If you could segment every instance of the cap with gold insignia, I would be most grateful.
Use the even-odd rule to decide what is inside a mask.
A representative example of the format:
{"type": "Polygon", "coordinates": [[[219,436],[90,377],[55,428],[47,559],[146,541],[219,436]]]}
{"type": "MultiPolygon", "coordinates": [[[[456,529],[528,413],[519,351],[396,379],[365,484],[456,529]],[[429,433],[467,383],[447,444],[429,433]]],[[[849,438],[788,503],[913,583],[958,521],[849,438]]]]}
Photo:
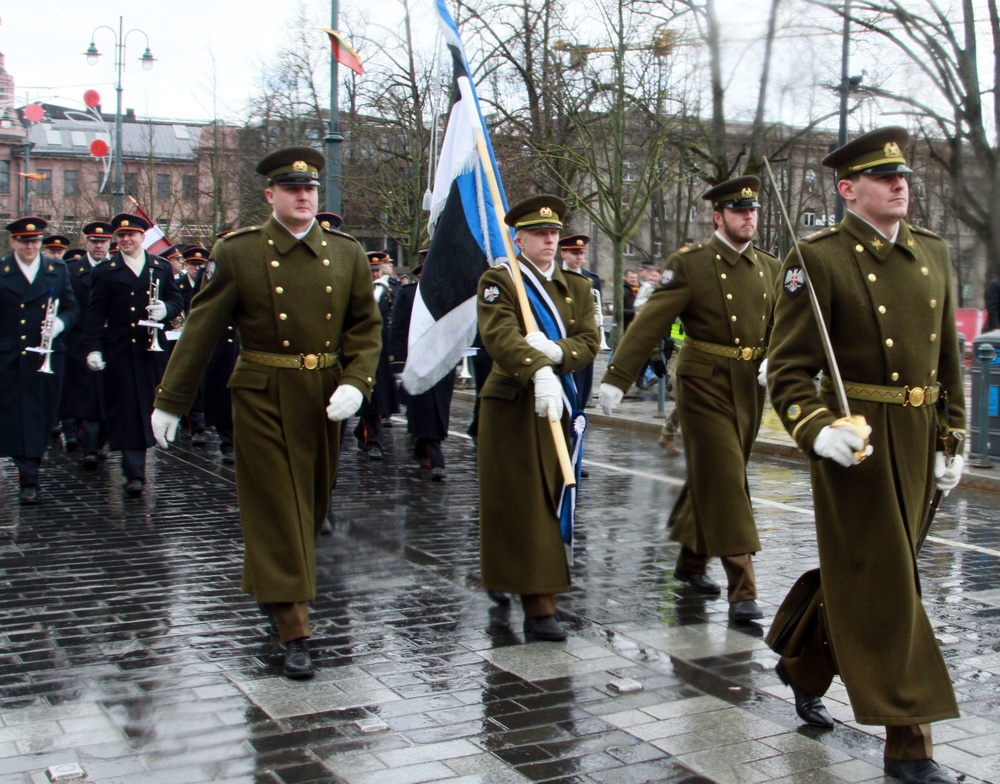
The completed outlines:
{"type": "Polygon", "coordinates": [[[110,240],[112,235],[113,229],[110,223],[105,221],[95,221],[84,225],[82,232],[86,239],[97,240],[110,240]]]}
{"type": "Polygon", "coordinates": [[[138,215],[127,213],[120,213],[112,218],[111,222],[113,233],[118,234],[124,232],[138,232],[143,233],[148,230],[151,226],[150,222],[144,218],[138,215]]]}
{"type": "Polygon", "coordinates": [[[557,196],[542,194],[521,201],[509,208],[504,217],[506,225],[519,229],[543,229],[550,228],[563,229],[562,220],[569,209],[566,202],[557,196]]]}
{"type": "Polygon", "coordinates": [[[62,255],[62,260],[67,262],[82,258],[87,254],[86,250],[79,248],[72,248],[65,251],[62,255]]]}
{"type": "Polygon", "coordinates": [[[909,134],[906,129],[900,126],[888,126],[862,135],[833,151],[822,160],[822,165],[835,169],[838,180],[854,174],[873,174],[909,173],[913,171],[907,166],[903,152],[909,141],[909,134]]]}
{"type": "Polygon", "coordinates": [[[750,175],[729,180],[715,186],[704,193],[702,198],[711,201],[714,209],[728,208],[733,209],[743,209],[760,208],[761,206],[757,199],[761,183],[760,178],[750,175]]]}
{"type": "Polygon", "coordinates": [[[561,250],[584,250],[588,247],[590,240],[589,235],[583,234],[575,234],[563,237],[558,241],[558,245],[561,250]]]}
{"type": "Polygon", "coordinates": [[[331,212],[318,212],[315,217],[317,222],[325,229],[339,229],[343,222],[343,218],[339,214],[331,212]]]}
{"type": "Polygon", "coordinates": [[[204,247],[197,245],[188,245],[183,250],[182,254],[186,264],[199,265],[207,263],[210,257],[210,252],[204,247]]]}
{"type": "Polygon", "coordinates": [[[36,216],[26,216],[18,219],[6,225],[5,228],[13,238],[22,239],[33,239],[42,237],[44,231],[48,224],[46,220],[36,216]]]}
{"type": "Polygon", "coordinates": [[[319,186],[319,172],[325,167],[325,158],[320,152],[310,147],[297,146],[276,150],[265,157],[256,165],[256,172],[266,178],[268,184],[311,185],[319,186]]]}
{"type": "Polygon", "coordinates": [[[60,255],[70,247],[70,240],[68,236],[55,234],[43,238],[42,245],[47,250],[58,252],[60,255]]]}
{"type": "Polygon", "coordinates": [[[171,259],[182,257],[182,250],[175,244],[168,247],[158,254],[163,258],[170,260],[171,259]]]}
{"type": "Polygon", "coordinates": [[[389,254],[383,250],[381,251],[370,251],[366,252],[370,266],[375,267],[379,266],[390,259],[389,254]]]}

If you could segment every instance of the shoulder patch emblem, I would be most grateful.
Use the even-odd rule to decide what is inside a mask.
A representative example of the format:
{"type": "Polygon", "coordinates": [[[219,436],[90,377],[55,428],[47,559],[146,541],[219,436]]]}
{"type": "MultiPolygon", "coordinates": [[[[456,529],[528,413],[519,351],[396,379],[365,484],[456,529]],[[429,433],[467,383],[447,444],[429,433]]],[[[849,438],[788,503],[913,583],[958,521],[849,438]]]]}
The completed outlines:
{"type": "Polygon", "coordinates": [[[661,286],[666,287],[670,285],[675,278],[675,271],[672,269],[665,269],[661,276],[659,281],[661,286]]]}
{"type": "Polygon", "coordinates": [[[796,421],[801,415],[801,408],[797,404],[793,404],[788,407],[786,414],[789,420],[796,421]]]}
{"type": "Polygon", "coordinates": [[[500,291],[497,285],[492,285],[485,288],[483,292],[483,297],[484,301],[491,304],[496,302],[500,297],[500,291]]]}
{"type": "Polygon", "coordinates": [[[786,293],[793,298],[799,295],[805,289],[805,275],[802,266],[794,266],[787,269],[783,282],[783,287],[786,293]]]}

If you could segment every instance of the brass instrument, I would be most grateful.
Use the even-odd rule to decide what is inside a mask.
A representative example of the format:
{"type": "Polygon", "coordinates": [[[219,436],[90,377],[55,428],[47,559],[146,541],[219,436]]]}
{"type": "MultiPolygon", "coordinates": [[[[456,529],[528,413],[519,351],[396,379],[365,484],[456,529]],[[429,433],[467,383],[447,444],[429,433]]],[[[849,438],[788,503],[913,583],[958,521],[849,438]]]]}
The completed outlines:
{"type": "Polygon", "coordinates": [[[610,351],[610,348],[606,340],[603,308],[601,294],[597,289],[592,288],[592,294],[595,306],[595,318],[600,338],[599,351],[610,351]]]}
{"type": "MultiPolygon", "coordinates": [[[[164,350],[160,345],[158,334],[159,329],[162,329],[162,325],[151,320],[147,321],[150,343],[146,351],[155,352],[161,352],[164,350]],[[154,322],[156,326],[148,325],[154,322]]],[[[147,308],[159,299],[159,280],[152,276],[148,293],[149,299],[147,308]]]]}
{"type": "Polygon", "coordinates": [[[41,326],[40,346],[25,349],[29,351],[44,354],[43,363],[37,372],[48,374],[54,373],[51,364],[52,347],[54,327],[60,301],[50,295],[47,302],[45,316],[41,326]]]}

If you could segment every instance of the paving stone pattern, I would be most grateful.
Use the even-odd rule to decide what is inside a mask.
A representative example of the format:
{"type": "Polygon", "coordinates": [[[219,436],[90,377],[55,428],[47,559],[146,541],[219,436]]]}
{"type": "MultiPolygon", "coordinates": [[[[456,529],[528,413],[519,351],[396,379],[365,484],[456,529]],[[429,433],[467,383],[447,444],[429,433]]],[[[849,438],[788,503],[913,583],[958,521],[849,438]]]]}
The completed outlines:
{"type": "MultiPolygon", "coordinates": [[[[19,508],[13,466],[4,460],[0,477],[0,784],[49,782],[48,768],[79,762],[91,783],[115,784],[348,782],[354,784],[569,782],[806,783],[882,781],[880,728],[857,726],[839,681],[826,698],[838,726],[830,733],[800,726],[762,636],[779,602],[798,574],[817,563],[804,461],[754,458],[751,480],[764,550],[756,560],[764,625],[730,626],[724,600],[699,597],[671,578],[677,547],[666,540],[665,522],[683,476],[683,459],[665,457],[651,435],[600,425],[586,435],[590,477],[582,485],[572,591],[560,600],[561,619],[571,628],[568,642],[523,644],[521,611],[495,608],[479,588],[475,457],[471,441],[457,433],[445,443],[449,481],[431,484],[426,471],[410,461],[406,429],[398,417],[381,464],[350,448],[344,455],[331,514],[335,532],[320,542],[320,592],[313,609],[317,678],[304,684],[281,678],[282,647],[267,632],[253,600],[239,592],[241,542],[232,468],[219,464],[213,443],[197,450],[185,438],[167,452],[150,451],[148,490],[142,500],[126,500],[115,456],[90,474],[56,444],[43,465],[43,504],[19,508]],[[609,684],[625,677],[642,683],[642,691],[620,693],[609,684]]],[[[963,718],[935,725],[936,757],[969,782],[1000,782],[1000,541],[996,495],[960,489],[943,505],[921,561],[925,599],[955,681],[963,718]]],[[[472,409],[456,400],[452,427],[463,431],[472,409]]]]}

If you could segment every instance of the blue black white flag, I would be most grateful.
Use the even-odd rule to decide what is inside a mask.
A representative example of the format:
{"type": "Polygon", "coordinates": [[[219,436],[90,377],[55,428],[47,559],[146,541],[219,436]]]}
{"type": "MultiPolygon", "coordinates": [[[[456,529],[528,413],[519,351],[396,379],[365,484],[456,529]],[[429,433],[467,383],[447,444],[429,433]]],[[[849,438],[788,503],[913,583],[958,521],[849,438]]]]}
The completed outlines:
{"type": "Polygon", "coordinates": [[[504,210],[508,207],[499,173],[458,30],[443,0],[436,0],[443,34],[452,56],[454,75],[452,103],[432,193],[429,223],[430,244],[419,281],[410,324],[407,361],[403,373],[403,385],[412,394],[419,394],[430,388],[461,361],[464,349],[471,346],[476,332],[476,291],[479,277],[489,267],[506,257],[502,232],[509,230],[496,212],[476,143],[476,130],[483,134],[489,155],[489,163],[499,185],[504,210]]]}

